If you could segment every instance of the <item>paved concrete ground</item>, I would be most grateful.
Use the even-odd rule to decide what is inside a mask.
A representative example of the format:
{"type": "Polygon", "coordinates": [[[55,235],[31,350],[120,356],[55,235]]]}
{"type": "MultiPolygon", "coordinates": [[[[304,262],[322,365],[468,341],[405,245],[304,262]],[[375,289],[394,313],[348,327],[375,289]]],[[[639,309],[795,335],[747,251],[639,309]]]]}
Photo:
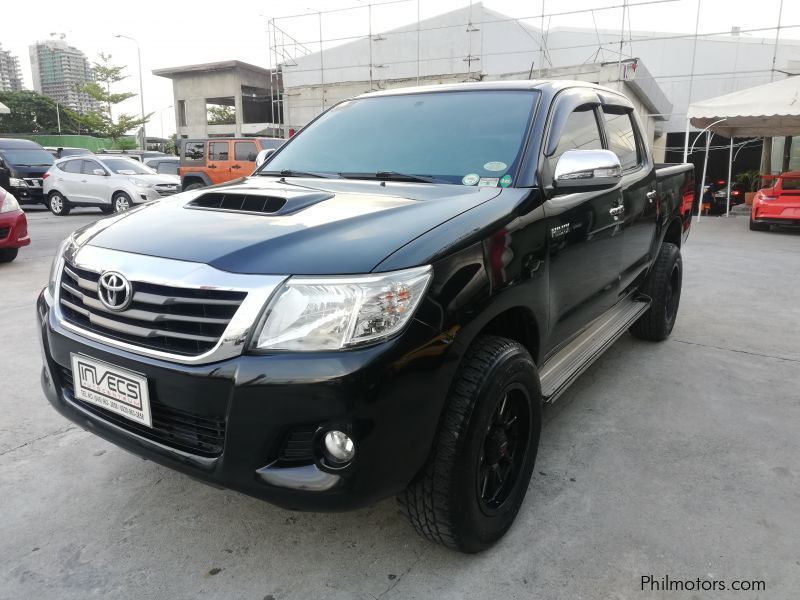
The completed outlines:
{"type": "Polygon", "coordinates": [[[462,556],[419,539],[400,516],[393,500],[355,513],[329,515],[288,512],[235,493],[217,490],[128,454],[64,421],[43,399],[38,384],[39,355],[34,335],[33,299],[46,281],[50,256],[65,233],[97,216],[89,212],[64,218],[30,212],[33,246],[22,251],[17,263],[0,266],[0,330],[3,336],[0,370],[0,557],[0,598],[226,598],[261,599],[358,598],[545,598],[549,599],[724,598],[729,592],[641,593],[640,576],[719,580],[765,580],[766,592],[732,592],[733,598],[796,599],[800,585],[800,318],[800,233],[749,232],[746,218],[706,218],[695,226],[685,252],[684,294],[673,338],[662,344],[643,343],[625,335],[547,414],[535,476],[515,527],[494,549],[477,556],[462,556]]]}

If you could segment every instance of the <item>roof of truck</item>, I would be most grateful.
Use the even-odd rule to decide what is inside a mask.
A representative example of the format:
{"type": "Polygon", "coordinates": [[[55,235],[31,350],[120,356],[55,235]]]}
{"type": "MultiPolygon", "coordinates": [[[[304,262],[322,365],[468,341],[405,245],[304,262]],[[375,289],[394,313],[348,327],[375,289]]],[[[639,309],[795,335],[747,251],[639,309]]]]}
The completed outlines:
{"type": "Polygon", "coordinates": [[[584,87],[603,90],[617,94],[620,93],[612,89],[585,81],[569,80],[503,80],[499,81],[488,81],[447,84],[439,84],[391,89],[365,93],[358,96],[358,98],[369,97],[448,91],[502,90],[515,90],[548,89],[554,91],[571,87],[584,87]]]}

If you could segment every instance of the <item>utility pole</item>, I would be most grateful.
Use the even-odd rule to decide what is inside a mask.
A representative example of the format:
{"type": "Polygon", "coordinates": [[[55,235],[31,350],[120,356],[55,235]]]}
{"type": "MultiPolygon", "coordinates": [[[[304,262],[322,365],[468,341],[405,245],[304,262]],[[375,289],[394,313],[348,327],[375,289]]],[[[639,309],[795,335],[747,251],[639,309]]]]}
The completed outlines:
{"type": "Polygon", "coordinates": [[[141,117],[143,121],[141,127],[141,149],[146,152],[147,146],[146,128],[144,122],[145,118],[145,114],[143,92],[143,84],[140,45],[137,40],[132,37],[120,34],[114,34],[114,38],[123,38],[134,42],[137,48],[137,52],[139,76],[139,80],[141,111],[141,117]]]}

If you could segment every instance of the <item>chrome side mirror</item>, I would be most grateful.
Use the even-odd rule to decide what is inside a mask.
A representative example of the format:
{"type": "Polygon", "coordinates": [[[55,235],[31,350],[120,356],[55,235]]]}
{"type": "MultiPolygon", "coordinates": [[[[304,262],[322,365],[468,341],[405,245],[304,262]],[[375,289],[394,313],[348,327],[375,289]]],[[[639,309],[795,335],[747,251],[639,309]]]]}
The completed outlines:
{"type": "Polygon", "coordinates": [[[271,154],[275,152],[275,149],[262,149],[257,155],[255,160],[256,168],[259,168],[266,160],[271,154]]]}
{"type": "Polygon", "coordinates": [[[563,153],[556,164],[553,181],[554,187],[558,190],[571,191],[594,190],[613,187],[621,180],[622,172],[620,161],[614,152],[603,149],[595,150],[569,150],[563,153]]]}
{"type": "Polygon", "coordinates": [[[101,176],[105,176],[106,174],[106,172],[102,169],[96,168],[92,171],[94,175],[101,176]]]}

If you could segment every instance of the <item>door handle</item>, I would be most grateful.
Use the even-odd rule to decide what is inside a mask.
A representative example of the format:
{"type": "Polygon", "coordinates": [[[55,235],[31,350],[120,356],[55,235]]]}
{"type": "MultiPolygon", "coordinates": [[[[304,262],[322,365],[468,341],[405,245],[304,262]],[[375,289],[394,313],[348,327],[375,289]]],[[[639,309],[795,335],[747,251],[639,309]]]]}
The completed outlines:
{"type": "Polygon", "coordinates": [[[87,183],[87,180],[84,179],[79,182],[83,183],[87,183]]]}
{"type": "Polygon", "coordinates": [[[218,167],[215,165],[208,165],[208,168],[211,169],[215,169],[218,167]]]}
{"type": "Polygon", "coordinates": [[[656,190],[650,190],[652,191],[647,192],[646,196],[649,202],[652,203],[656,197],[658,195],[657,194],[656,190]]]}
{"type": "Polygon", "coordinates": [[[613,207],[609,210],[609,213],[613,216],[615,221],[619,220],[619,217],[624,214],[625,210],[625,207],[621,205],[613,207]]]}
{"type": "Polygon", "coordinates": [[[230,168],[233,169],[240,169],[243,168],[239,165],[234,165],[230,168]]]}

